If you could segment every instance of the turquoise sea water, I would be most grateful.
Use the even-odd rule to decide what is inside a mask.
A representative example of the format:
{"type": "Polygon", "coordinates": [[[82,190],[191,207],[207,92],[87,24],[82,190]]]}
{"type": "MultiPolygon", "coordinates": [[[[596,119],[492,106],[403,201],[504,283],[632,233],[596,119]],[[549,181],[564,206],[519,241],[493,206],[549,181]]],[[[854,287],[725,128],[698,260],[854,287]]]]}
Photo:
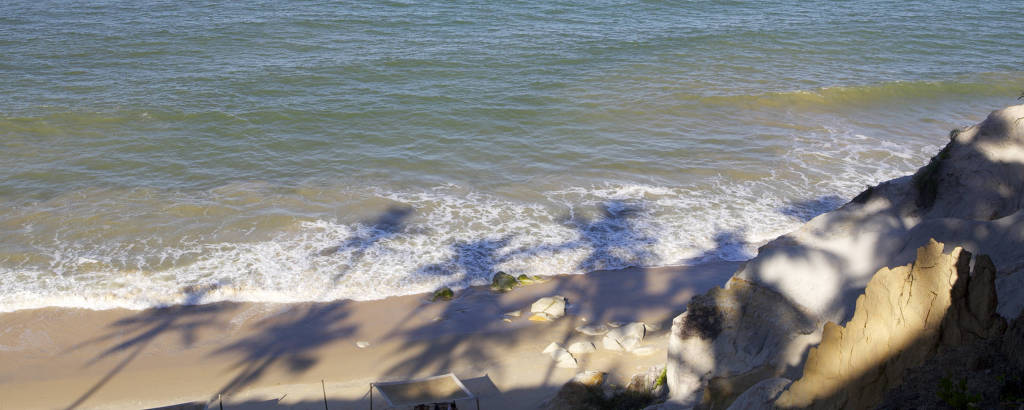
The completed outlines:
{"type": "Polygon", "coordinates": [[[376,298],[485,283],[494,271],[546,275],[631,266],[657,266],[750,258],[759,245],[844,202],[870,184],[913,172],[945,143],[948,130],[979,121],[987,112],[1013,103],[1024,87],[1024,9],[1011,2],[733,1],[448,2],[197,1],[12,1],[0,5],[0,311],[49,306],[130,307],[225,300],[290,301],[376,298]]]}

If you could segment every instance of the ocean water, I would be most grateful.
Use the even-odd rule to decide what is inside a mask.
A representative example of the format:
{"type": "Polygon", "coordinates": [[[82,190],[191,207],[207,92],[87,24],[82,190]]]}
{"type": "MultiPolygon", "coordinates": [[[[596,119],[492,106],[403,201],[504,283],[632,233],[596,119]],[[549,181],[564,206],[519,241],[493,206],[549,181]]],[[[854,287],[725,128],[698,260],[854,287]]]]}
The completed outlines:
{"type": "Polygon", "coordinates": [[[843,203],[869,185],[913,172],[945,143],[950,129],[980,121],[989,111],[1013,104],[1024,86],[1024,9],[1012,2],[882,1],[543,1],[246,1],[242,2],[6,0],[0,8],[0,311],[56,306],[131,308],[227,300],[280,302],[370,299],[487,283],[494,271],[536,275],[572,274],[630,266],[663,266],[746,259],[756,254],[756,247],[843,203]]]}

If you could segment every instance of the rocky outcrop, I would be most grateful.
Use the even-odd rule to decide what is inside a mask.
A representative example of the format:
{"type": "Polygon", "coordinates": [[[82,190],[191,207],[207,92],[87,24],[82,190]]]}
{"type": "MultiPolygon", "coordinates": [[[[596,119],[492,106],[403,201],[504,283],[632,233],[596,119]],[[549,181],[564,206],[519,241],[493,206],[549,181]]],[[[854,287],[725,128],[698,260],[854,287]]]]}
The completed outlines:
{"type": "Polygon", "coordinates": [[[1018,316],[1011,324],[1004,337],[1001,347],[1001,352],[1013,362],[1012,365],[1019,369],[1024,369],[1024,310],[1018,316]]]}
{"type": "Polygon", "coordinates": [[[831,322],[825,325],[821,344],[809,351],[802,378],[794,382],[775,402],[777,407],[834,409],[849,408],[872,408],[879,404],[887,391],[899,385],[907,369],[922,365],[944,346],[956,346],[999,337],[1006,330],[1006,321],[995,313],[996,297],[994,289],[995,269],[990,259],[983,255],[976,259],[972,276],[971,271],[971,254],[957,247],[949,254],[943,254],[943,245],[933,241],[918,250],[917,260],[911,265],[878,271],[857,301],[854,316],[844,327],[831,322]]]}
{"type": "Polygon", "coordinates": [[[531,276],[524,274],[522,274],[515,278],[517,279],[518,285],[527,285],[541,283],[546,282],[546,279],[541,277],[531,276]]]}
{"type": "Polygon", "coordinates": [[[727,407],[738,394],[762,380],[774,377],[797,378],[802,371],[806,351],[821,340],[824,322],[845,323],[853,313],[857,299],[879,267],[905,265],[914,259],[916,249],[932,239],[973,252],[984,250],[1000,270],[994,272],[999,302],[996,309],[1003,317],[1016,317],[1024,306],[1024,178],[1024,120],[1024,106],[1014,106],[992,113],[983,123],[951,133],[949,143],[932,161],[912,176],[895,179],[868,189],[838,210],[814,218],[798,230],[768,243],[721,288],[694,299],[685,314],[675,319],[670,337],[668,370],[671,401],[684,406],[727,407]]]}
{"type": "Polygon", "coordinates": [[[707,392],[697,404],[707,407],[724,407],[748,387],[759,380],[785,372],[787,363],[771,361],[772,358],[789,355],[795,353],[776,350],[793,345],[793,339],[807,338],[815,332],[815,322],[806,311],[789,303],[780,294],[742,279],[732,278],[725,288],[716,288],[706,294],[695,297],[689,304],[685,313],[675,318],[669,348],[669,364],[667,374],[670,391],[674,394],[680,390],[697,391],[705,387],[707,392]],[[765,340],[777,340],[783,343],[764,343],[765,340]],[[718,358],[730,358],[725,362],[716,361],[718,358]],[[709,374],[713,377],[700,377],[709,374]]]}
{"type": "Polygon", "coordinates": [[[557,395],[540,407],[547,409],[570,410],[617,409],[637,409],[644,408],[659,398],[657,394],[663,391],[663,386],[647,388],[649,382],[657,383],[657,368],[653,368],[646,373],[634,376],[626,389],[616,385],[605,384],[605,374],[595,371],[588,371],[580,373],[560,388],[557,395]]]}
{"type": "Polygon", "coordinates": [[[587,409],[595,397],[602,397],[604,394],[602,389],[605,379],[605,373],[594,371],[585,371],[578,374],[572,379],[560,388],[555,397],[545,404],[541,408],[556,410],[564,410],[587,409]]]}
{"type": "Polygon", "coordinates": [[[454,298],[454,292],[451,288],[446,286],[436,291],[432,295],[431,300],[432,302],[437,301],[449,301],[454,298]]]}
{"type": "Polygon", "coordinates": [[[667,393],[667,389],[665,385],[665,380],[663,376],[665,371],[665,366],[653,366],[646,371],[641,373],[635,374],[630,378],[630,382],[626,386],[625,390],[643,394],[649,394],[653,396],[657,399],[662,398],[667,393]]]}
{"type": "Polygon", "coordinates": [[[1012,366],[1013,360],[1000,352],[999,340],[988,340],[948,349],[942,349],[938,355],[930,359],[922,366],[910,369],[904,375],[901,385],[886,393],[884,400],[875,408],[883,410],[965,408],[1019,410],[1024,404],[1024,368],[1012,366]]]}
{"type": "Polygon", "coordinates": [[[516,278],[504,272],[496,272],[492,278],[490,287],[492,291],[499,292],[507,292],[513,289],[519,285],[519,283],[516,278]]]}

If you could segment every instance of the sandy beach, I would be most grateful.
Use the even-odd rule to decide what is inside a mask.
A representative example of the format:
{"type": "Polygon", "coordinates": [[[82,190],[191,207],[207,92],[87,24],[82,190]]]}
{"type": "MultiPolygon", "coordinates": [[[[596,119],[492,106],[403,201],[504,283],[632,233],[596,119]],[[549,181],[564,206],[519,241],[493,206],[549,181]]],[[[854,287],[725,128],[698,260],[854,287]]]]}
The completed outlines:
{"type": "Polygon", "coordinates": [[[480,397],[483,408],[535,408],[580,370],[608,371],[610,380],[624,385],[631,375],[666,362],[666,336],[672,317],[681,312],[691,297],[725,282],[740,264],[729,262],[686,267],[617,270],[556,277],[544,283],[525,286],[500,295],[482,287],[463,290],[450,302],[427,303],[427,294],[364,302],[341,301],[323,304],[254,304],[224,303],[137,311],[125,310],[39,309],[0,314],[0,409],[111,408],[149,408],[196,401],[213,402],[221,394],[225,408],[323,408],[321,380],[325,383],[329,409],[368,408],[368,383],[455,372],[480,397]],[[644,344],[657,348],[647,357],[601,349],[600,336],[586,336],[573,330],[579,325],[612,321],[651,323],[660,329],[645,336],[644,344]],[[579,340],[593,340],[599,351],[578,356],[579,369],[562,369],[541,352],[551,341],[564,345],[579,340]],[[529,305],[541,296],[562,295],[570,300],[566,316],[551,323],[528,322],[529,305]],[[518,310],[524,314],[511,322],[502,321],[503,313],[518,310]],[[358,348],[357,341],[369,342],[368,348],[358,348]]]}

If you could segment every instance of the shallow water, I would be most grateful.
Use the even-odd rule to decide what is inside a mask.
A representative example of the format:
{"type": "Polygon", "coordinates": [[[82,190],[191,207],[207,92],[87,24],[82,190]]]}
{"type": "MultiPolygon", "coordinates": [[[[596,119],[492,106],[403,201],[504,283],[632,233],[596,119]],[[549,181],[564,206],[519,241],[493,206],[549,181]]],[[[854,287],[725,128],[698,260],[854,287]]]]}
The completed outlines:
{"type": "Polygon", "coordinates": [[[292,301],[375,298],[484,283],[494,271],[547,275],[629,266],[657,266],[750,258],[758,245],[847,200],[869,185],[913,172],[945,143],[948,130],[979,121],[990,111],[1013,103],[1024,84],[1024,10],[1004,2],[969,5],[953,2],[624,2],[377,2],[353,4],[314,1],[205,3],[199,2],[95,2],[80,4],[44,0],[0,3],[0,239],[0,311],[47,306],[130,307],[225,300],[292,301]]]}

